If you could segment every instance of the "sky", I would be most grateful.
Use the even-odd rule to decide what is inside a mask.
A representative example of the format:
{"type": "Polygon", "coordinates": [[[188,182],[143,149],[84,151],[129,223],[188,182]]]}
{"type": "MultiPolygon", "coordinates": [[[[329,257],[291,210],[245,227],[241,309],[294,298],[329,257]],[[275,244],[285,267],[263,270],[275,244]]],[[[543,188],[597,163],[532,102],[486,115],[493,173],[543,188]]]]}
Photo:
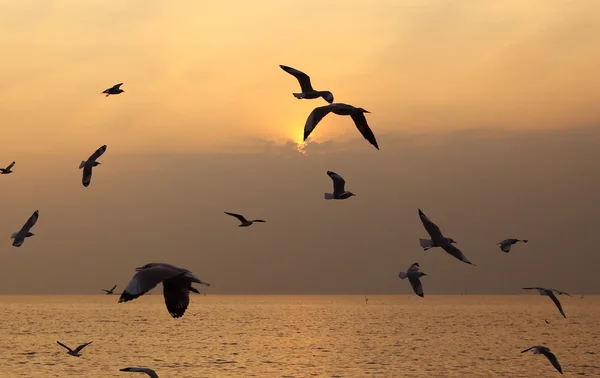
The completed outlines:
{"type": "Polygon", "coordinates": [[[416,261],[422,266],[424,293],[518,293],[521,286],[545,286],[578,293],[597,292],[600,282],[595,234],[600,226],[600,149],[600,73],[598,1],[379,1],[201,1],[0,1],[0,88],[0,166],[15,160],[14,174],[0,176],[0,189],[4,199],[0,230],[7,238],[0,245],[0,293],[96,293],[117,283],[119,293],[139,266],[155,261],[186,267],[211,284],[208,293],[411,293],[411,287],[397,275],[416,261]],[[333,91],[336,101],[363,107],[381,148],[379,152],[361,137],[349,118],[330,115],[324,118],[306,143],[302,143],[303,126],[312,108],[327,104],[322,100],[296,100],[299,84],[277,65],[286,64],[310,74],[315,89],[333,91]],[[418,240],[427,236],[416,213],[419,207],[451,237],[475,266],[464,264],[438,249],[421,251],[418,240]],[[87,189],[82,186],[78,164],[105,143],[108,147],[87,189]],[[341,174],[356,197],[343,201],[325,201],[322,194],[333,189],[326,170],[341,174]],[[12,247],[10,238],[37,208],[41,217],[22,247],[12,247]],[[268,222],[241,229],[224,210],[264,219],[268,222]],[[531,240],[504,254],[495,244],[508,237],[531,240]],[[101,91],[121,81],[124,93],[106,98],[101,91]]]}

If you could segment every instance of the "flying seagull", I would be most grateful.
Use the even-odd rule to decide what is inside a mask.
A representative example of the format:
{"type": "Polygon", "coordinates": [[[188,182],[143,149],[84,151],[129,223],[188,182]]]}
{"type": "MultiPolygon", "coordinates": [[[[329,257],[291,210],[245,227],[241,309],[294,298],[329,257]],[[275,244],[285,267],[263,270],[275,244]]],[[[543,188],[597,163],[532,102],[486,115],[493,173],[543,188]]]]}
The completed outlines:
{"type": "Polygon", "coordinates": [[[100,289],[105,292],[106,292],[107,295],[111,295],[113,294],[115,289],[118,286],[116,285],[115,285],[111,288],[113,289],[108,290],[104,289],[100,289]]]}
{"type": "Polygon", "coordinates": [[[500,245],[500,249],[504,252],[508,253],[513,245],[519,242],[527,243],[529,241],[525,239],[523,240],[513,238],[509,238],[504,240],[496,244],[500,245]]]}
{"type": "Polygon", "coordinates": [[[9,174],[13,172],[11,169],[15,164],[15,161],[12,162],[12,163],[5,168],[0,168],[0,174],[9,174]]]}
{"type": "Polygon", "coordinates": [[[36,210],[26,222],[21,229],[21,230],[12,234],[11,239],[14,239],[12,245],[16,247],[20,247],[24,242],[25,238],[30,237],[35,235],[29,231],[36,223],[39,217],[39,210],[36,210]]]}
{"type": "Polygon", "coordinates": [[[80,166],[79,164],[79,169],[83,169],[82,183],[84,187],[88,187],[91,181],[92,173],[92,168],[102,163],[96,161],[106,150],[108,146],[104,145],[97,150],[85,161],[81,161],[80,166]]]}
{"type": "Polygon", "coordinates": [[[68,351],[67,353],[72,356],[79,357],[82,355],[79,352],[88,345],[92,343],[92,342],[85,343],[80,345],[74,350],[73,350],[64,344],[59,341],[57,341],[58,344],[63,347],[67,349],[68,351]]]}
{"type": "Polygon", "coordinates": [[[542,354],[550,361],[554,368],[562,374],[563,374],[562,369],[555,355],[551,352],[550,353],[550,348],[543,346],[533,346],[523,351],[520,353],[524,353],[530,350],[533,350],[533,354],[542,354]]]}
{"type": "Polygon", "coordinates": [[[340,103],[333,103],[328,105],[315,108],[310,114],[306,122],[304,130],[304,141],[305,141],[318,124],[325,116],[331,112],[338,115],[345,116],[350,115],[359,131],[365,139],[379,150],[379,147],[375,137],[366,120],[364,113],[371,113],[363,108],[358,108],[351,105],[340,103]]]}
{"type": "Polygon", "coordinates": [[[123,83],[119,83],[110,88],[106,89],[101,93],[106,94],[106,98],[107,97],[111,95],[117,95],[125,91],[121,89],[120,88],[123,83]]]}
{"type": "Polygon", "coordinates": [[[345,180],[341,176],[336,173],[332,171],[327,171],[327,175],[333,180],[333,193],[325,193],[324,196],[325,199],[328,200],[334,199],[341,200],[349,198],[356,195],[354,193],[345,190],[345,180]]]}
{"type": "Polygon", "coordinates": [[[152,378],[159,378],[159,377],[155,371],[151,369],[147,368],[135,367],[126,367],[128,368],[124,368],[120,369],[120,371],[127,372],[139,372],[144,373],[151,377],[152,378]]]}
{"type": "Polygon", "coordinates": [[[184,315],[189,303],[189,292],[199,293],[199,291],[191,286],[193,282],[199,283],[207,287],[211,284],[201,280],[188,270],[164,263],[150,263],[136,269],[137,273],[133,277],[122,294],[119,299],[119,303],[130,301],[146,293],[156,286],[161,282],[163,283],[163,293],[167,310],[173,318],[178,318],[184,315]]]}
{"type": "Polygon", "coordinates": [[[331,103],[334,101],[334,95],[329,91],[317,91],[313,89],[311,84],[310,77],[304,73],[296,69],[283,65],[279,65],[283,70],[292,75],[297,79],[301,87],[301,93],[293,93],[293,96],[299,99],[315,99],[321,97],[328,102],[331,103]]]}
{"type": "Polygon", "coordinates": [[[424,227],[431,237],[431,240],[427,240],[421,239],[421,246],[426,250],[432,247],[440,247],[448,253],[458,259],[468,264],[474,265],[468,259],[459,249],[451,243],[456,243],[452,238],[448,238],[443,235],[439,227],[434,223],[418,208],[418,213],[424,227]]]}
{"type": "Polygon", "coordinates": [[[407,272],[399,272],[399,278],[404,279],[408,278],[409,281],[415,293],[416,294],[421,297],[425,297],[424,296],[422,285],[420,279],[421,276],[426,276],[425,273],[419,271],[419,264],[414,262],[409,268],[407,272]]]}
{"type": "Polygon", "coordinates": [[[566,318],[566,316],[562,308],[561,304],[553,292],[553,289],[549,289],[538,287],[530,287],[526,288],[522,288],[522,289],[527,290],[537,290],[541,296],[549,296],[550,298],[554,303],[562,315],[566,318]]]}
{"type": "Polygon", "coordinates": [[[247,227],[253,224],[254,222],[258,222],[265,223],[265,221],[260,219],[250,220],[248,220],[243,216],[239,214],[227,212],[223,212],[226,214],[234,217],[238,219],[241,223],[238,227],[247,227]]]}

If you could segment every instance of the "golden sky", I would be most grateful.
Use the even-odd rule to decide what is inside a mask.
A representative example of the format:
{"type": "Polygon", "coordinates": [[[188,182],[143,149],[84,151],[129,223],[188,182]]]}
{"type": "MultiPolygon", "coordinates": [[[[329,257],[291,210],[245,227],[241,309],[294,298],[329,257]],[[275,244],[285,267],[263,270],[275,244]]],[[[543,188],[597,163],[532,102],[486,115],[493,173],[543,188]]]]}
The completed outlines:
{"type": "MultiPolygon", "coordinates": [[[[0,177],[0,187],[6,200],[0,227],[6,239],[0,250],[6,261],[0,265],[0,286],[4,292],[71,292],[73,280],[93,277],[76,290],[90,292],[113,283],[126,284],[135,267],[155,260],[183,264],[214,285],[214,292],[283,292],[405,291],[396,274],[420,258],[424,272],[434,273],[425,291],[462,290],[464,281],[447,283],[456,270],[487,291],[504,291],[525,285],[553,285],[558,266],[576,272],[587,257],[594,240],[588,233],[600,226],[597,203],[600,84],[600,2],[594,0],[462,1],[407,0],[403,1],[230,1],[72,0],[66,1],[0,0],[0,125],[0,165],[16,160],[15,174],[0,177]],[[296,150],[308,113],[323,100],[296,100],[291,93],[300,91],[296,79],[278,68],[283,63],[310,74],[314,88],[332,91],[337,101],[363,107],[382,150],[378,152],[361,137],[348,117],[327,116],[314,131],[303,155],[296,150]],[[462,266],[440,252],[419,252],[418,237],[425,237],[416,212],[419,207],[457,239],[477,268],[462,266]],[[322,193],[331,189],[326,169],[342,174],[358,197],[339,203],[323,202],[322,193]],[[82,188],[78,164],[104,143],[109,146],[88,188],[82,188]],[[39,207],[41,217],[34,234],[18,251],[7,238],[39,207]],[[508,269],[519,263],[523,282],[484,282],[498,264],[508,269]],[[267,223],[240,230],[222,211],[232,211],[267,219],[267,223]],[[494,244],[506,237],[531,238],[531,244],[516,246],[514,255],[500,255],[494,244]],[[125,93],[106,98],[101,91],[122,81],[125,93]],[[37,272],[39,281],[20,275],[24,270],[37,272]],[[9,282],[21,282],[19,288],[9,289],[9,282]],[[549,242],[548,238],[559,238],[562,245],[549,242]]],[[[575,283],[563,277],[558,282],[577,291],[600,287],[600,279],[589,277],[575,283]]]]}

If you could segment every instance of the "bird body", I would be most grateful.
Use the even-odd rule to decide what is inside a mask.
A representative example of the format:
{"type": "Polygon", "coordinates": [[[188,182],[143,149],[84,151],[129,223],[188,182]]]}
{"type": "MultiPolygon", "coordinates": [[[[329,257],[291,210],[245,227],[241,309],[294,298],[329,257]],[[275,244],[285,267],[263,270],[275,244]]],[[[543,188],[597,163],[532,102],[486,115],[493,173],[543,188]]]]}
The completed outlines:
{"type": "Polygon", "coordinates": [[[239,214],[227,212],[223,212],[226,214],[234,217],[238,219],[241,223],[238,227],[247,227],[251,225],[256,222],[265,223],[265,221],[260,219],[250,220],[248,220],[243,216],[239,214]]]}
{"type": "Polygon", "coordinates": [[[133,277],[119,298],[119,303],[133,300],[149,291],[161,282],[163,283],[163,294],[168,312],[174,319],[183,316],[189,304],[189,291],[199,293],[198,290],[191,286],[194,283],[198,283],[208,287],[211,284],[201,280],[187,269],[176,267],[172,265],[163,263],[150,263],[136,269],[137,273],[133,277]]]}
{"type": "Polygon", "coordinates": [[[315,99],[321,97],[331,104],[334,100],[333,94],[329,91],[320,91],[314,90],[311,84],[311,81],[309,76],[301,71],[284,65],[279,65],[283,70],[292,75],[297,79],[301,87],[302,93],[293,93],[293,96],[298,99],[315,99]]]}
{"type": "Polygon", "coordinates": [[[83,169],[82,183],[84,187],[88,187],[91,181],[92,173],[92,168],[102,163],[96,161],[99,157],[103,155],[108,146],[104,145],[98,149],[85,161],[81,161],[80,166],[79,164],[79,169],[83,169]]]}
{"type": "Polygon", "coordinates": [[[23,226],[20,231],[16,232],[11,235],[11,239],[14,239],[12,245],[16,247],[20,247],[24,242],[25,238],[30,237],[35,235],[29,231],[36,223],[39,217],[39,212],[37,209],[30,217],[23,226]]]}
{"type": "Polygon", "coordinates": [[[72,356],[79,357],[81,356],[80,351],[88,345],[92,343],[92,342],[85,343],[80,345],[74,350],[73,350],[69,347],[59,341],[57,341],[58,344],[63,347],[67,349],[68,351],[67,353],[72,356]]]}
{"type": "Polygon", "coordinates": [[[336,173],[332,171],[327,171],[327,175],[333,180],[333,184],[334,188],[333,193],[325,193],[323,197],[327,200],[335,199],[337,200],[341,200],[349,198],[356,195],[354,193],[345,190],[345,180],[341,176],[336,173]]]}
{"type": "Polygon", "coordinates": [[[452,238],[448,238],[443,235],[439,227],[434,223],[419,209],[418,210],[419,216],[425,229],[429,234],[432,240],[421,239],[421,246],[426,250],[433,247],[440,247],[446,251],[447,253],[460,260],[468,264],[474,265],[468,259],[460,250],[452,244],[457,243],[452,238]]]}
{"type": "Polygon", "coordinates": [[[373,133],[368,124],[364,113],[371,113],[365,109],[342,103],[333,103],[331,104],[315,108],[310,114],[305,124],[304,131],[304,142],[317,126],[317,125],[325,116],[331,112],[337,115],[344,116],[351,116],[357,128],[363,137],[372,145],[379,150],[379,146],[373,133]]]}
{"type": "Polygon", "coordinates": [[[15,161],[14,161],[5,168],[0,168],[0,174],[9,174],[13,172],[12,169],[12,168],[15,164],[15,161]]]}
{"type": "Polygon", "coordinates": [[[123,83],[119,83],[110,88],[106,89],[101,93],[106,94],[106,98],[107,97],[111,95],[117,95],[125,91],[121,89],[120,88],[123,83]]]}
{"type": "Polygon", "coordinates": [[[513,238],[509,238],[504,240],[496,244],[500,245],[500,249],[504,252],[508,253],[513,245],[519,242],[527,243],[529,241],[525,239],[522,240],[513,238]]]}
{"type": "Polygon", "coordinates": [[[415,263],[410,266],[407,272],[399,272],[399,279],[404,279],[408,278],[409,281],[415,293],[416,294],[421,297],[425,297],[424,296],[422,285],[420,281],[420,277],[427,275],[419,270],[419,263],[415,263]]]}
{"type": "Polygon", "coordinates": [[[521,288],[524,290],[537,290],[541,296],[549,296],[550,298],[556,306],[564,318],[566,318],[566,316],[564,312],[561,304],[557,297],[554,294],[554,292],[560,292],[558,293],[569,294],[553,289],[549,289],[538,287],[529,287],[525,288],[521,288]]]}
{"type": "Polygon", "coordinates": [[[521,353],[524,353],[530,350],[532,350],[534,355],[535,354],[541,354],[545,356],[551,363],[556,370],[563,374],[562,369],[556,357],[550,350],[550,348],[544,346],[538,345],[540,346],[533,346],[529,348],[522,351],[521,353]]]}

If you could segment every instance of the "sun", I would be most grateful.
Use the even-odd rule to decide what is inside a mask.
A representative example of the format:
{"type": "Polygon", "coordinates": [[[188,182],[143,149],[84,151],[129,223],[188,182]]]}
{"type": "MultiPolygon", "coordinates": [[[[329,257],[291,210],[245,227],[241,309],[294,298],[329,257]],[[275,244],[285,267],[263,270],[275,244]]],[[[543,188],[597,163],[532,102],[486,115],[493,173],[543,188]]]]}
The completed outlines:
{"type": "Polygon", "coordinates": [[[296,144],[296,150],[300,153],[304,155],[307,155],[308,151],[307,153],[306,148],[308,143],[304,141],[300,140],[296,140],[294,141],[296,144]]]}

